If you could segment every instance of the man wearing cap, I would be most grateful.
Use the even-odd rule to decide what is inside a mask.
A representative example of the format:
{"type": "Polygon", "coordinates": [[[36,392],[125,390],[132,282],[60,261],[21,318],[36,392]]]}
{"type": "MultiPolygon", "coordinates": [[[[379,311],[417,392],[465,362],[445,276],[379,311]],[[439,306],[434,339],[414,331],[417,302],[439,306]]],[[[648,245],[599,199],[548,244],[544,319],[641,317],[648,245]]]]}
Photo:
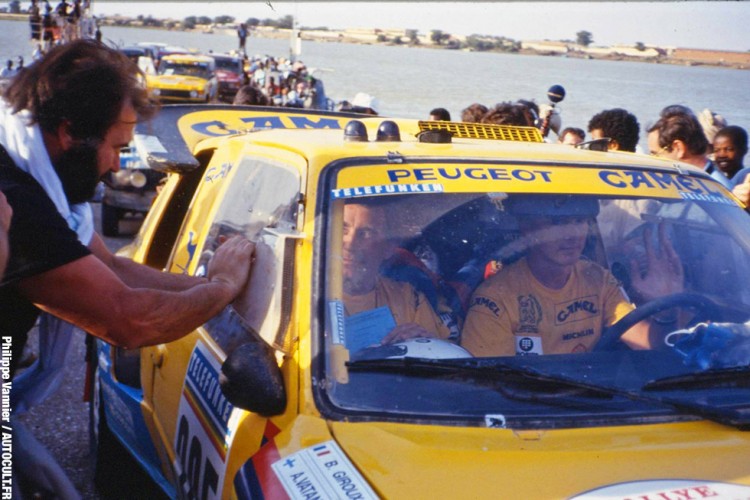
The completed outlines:
{"type": "Polygon", "coordinates": [[[713,154],[713,141],[718,131],[727,126],[727,122],[725,118],[707,108],[706,108],[697,116],[708,142],[707,154],[713,154]]]}
{"type": "Polygon", "coordinates": [[[373,115],[379,115],[379,100],[373,96],[363,92],[360,92],[355,95],[350,104],[350,109],[346,110],[361,113],[373,115]]]}
{"type": "MultiPolygon", "coordinates": [[[[591,351],[601,336],[603,329],[615,323],[634,308],[615,277],[607,270],[594,262],[581,258],[591,223],[598,213],[599,205],[597,199],[557,195],[518,195],[506,201],[510,212],[517,216],[520,230],[527,247],[526,255],[489,278],[478,287],[470,301],[461,344],[476,356],[498,356],[578,353],[591,351]]],[[[662,251],[657,254],[651,246],[650,232],[644,239],[648,256],[648,271],[644,276],[639,272],[631,272],[632,286],[647,300],[682,290],[683,272],[679,258],[660,227],[659,238],[662,251]]],[[[631,328],[621,339],[632,348],[647,348],[651,346],[650,336],[662,333],[645,321],[631,328]]]]}

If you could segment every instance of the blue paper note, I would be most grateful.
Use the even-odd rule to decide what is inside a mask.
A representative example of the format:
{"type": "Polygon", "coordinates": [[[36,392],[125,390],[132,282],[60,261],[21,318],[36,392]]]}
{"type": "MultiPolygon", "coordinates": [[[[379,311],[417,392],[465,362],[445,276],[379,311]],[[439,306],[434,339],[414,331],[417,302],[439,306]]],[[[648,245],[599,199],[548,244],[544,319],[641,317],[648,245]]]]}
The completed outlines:
{"type": "Polygon", "coordinates": [[[351,352],[356,352],[364,348],[380,344],[381,340],[396,326],[395,320],[390,310],[387,306],[381,307],[359,313],[346,318],[346,347],[351,352]]]}

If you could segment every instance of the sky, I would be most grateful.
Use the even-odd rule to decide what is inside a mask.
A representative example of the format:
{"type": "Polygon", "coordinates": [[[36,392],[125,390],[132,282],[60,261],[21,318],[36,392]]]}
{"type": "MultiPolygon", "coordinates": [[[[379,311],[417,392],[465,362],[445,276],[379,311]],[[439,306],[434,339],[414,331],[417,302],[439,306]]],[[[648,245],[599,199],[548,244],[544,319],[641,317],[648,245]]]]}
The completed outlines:
{"type": "Polygon", "coordinates": [[[634,44],[638,42],[650,45],[746,51],[750,50],[750,40],[747,35],[750,24],[750,1],[711,1],[614,2],[610,1],[570,2],[519,1],[497,2],[488,1],[478,2],[360,2],[313,2],[239,1],[231,2],[189,1],[153,2],[139,1],[126,3],[106,0],[94,0],[94,15],[122,14],[134,17],[140,14],[153,17],[182,19],[189,16],[209,16],[230,15],[240,22],[252,17],[260,19],[274,19],[294,14],[300,26],[338,28],[399,28],[416,29],[425,35],[435,28],[451,34],[477,34],[503,36],[517,40],[575,40],[577,32],[584,30],[592,33],[594,45],[634,44]]]}

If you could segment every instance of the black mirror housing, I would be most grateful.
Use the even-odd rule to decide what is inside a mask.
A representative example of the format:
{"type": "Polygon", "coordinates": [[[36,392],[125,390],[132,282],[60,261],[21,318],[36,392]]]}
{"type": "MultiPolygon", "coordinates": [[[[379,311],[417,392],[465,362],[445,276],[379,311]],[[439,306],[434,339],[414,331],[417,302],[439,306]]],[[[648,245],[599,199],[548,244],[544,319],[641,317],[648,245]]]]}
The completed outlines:
{"type": "Polygon", "coordinates": [[[262,340],[248,342],[238,347],[229,354],[222,366],[219,379],[221,390],[230,403],[236,407],[268,417],[283,413],[287,402],[283,377],[272,348],[262,340]]]}

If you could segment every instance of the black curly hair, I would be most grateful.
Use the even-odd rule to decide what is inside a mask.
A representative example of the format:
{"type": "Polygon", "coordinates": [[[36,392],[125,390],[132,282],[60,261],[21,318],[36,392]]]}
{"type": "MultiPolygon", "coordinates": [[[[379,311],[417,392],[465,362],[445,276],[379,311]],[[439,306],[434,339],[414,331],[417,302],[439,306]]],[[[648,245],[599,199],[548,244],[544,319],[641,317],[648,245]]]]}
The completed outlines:
{"type": "Polygon", "coordinates": [[[602,136],[616,141],[618,145],[617,150],[635,152],[639,139],[639,124],[635,116],[624,109],[618,108],[608,110],[605,110],[593,116],[589,122],[588,127],[589,133],[597,129],[602,131],[602,136]]]}

